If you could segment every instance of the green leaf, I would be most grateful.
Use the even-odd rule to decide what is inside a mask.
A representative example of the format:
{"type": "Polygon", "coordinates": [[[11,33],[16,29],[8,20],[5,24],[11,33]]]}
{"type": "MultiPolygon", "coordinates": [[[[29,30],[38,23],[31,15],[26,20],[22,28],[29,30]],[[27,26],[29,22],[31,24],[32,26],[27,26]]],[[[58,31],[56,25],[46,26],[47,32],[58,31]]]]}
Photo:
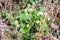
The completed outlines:
{"type": "Polygon", "coordinates": [[[24,28],[22,28],[20,29],[23,34],[24,34],[28,33],[28,29],[24,28]]]}
{"type": "Polygon", "coordinates": [[[31,3],[35,2],[35,0],[30,0],[31,3]]]}
{"type": "Polygon", "coordinates": [[[30,36],[33,38],[36,38],[38,34],[39,33],[36,33],[30,36]]]}
{"type": "Polygon", "coordinates": [[[44,12],[45,10],[44,6],[43,8],[42,6],[40,9],[40,12],[44,12]]]}
{"type": "Polygon", "coordinates": [[[27,0],[22,0],[23,3],[27,2],[25,1],[27,0]]]}
{"type": "Polygon", "coordinates": [[[11,21],[12,24],[15,28],[17,26],[16,22],[12,16],[11,21]]]}
{"type": "Polygon", "coordinates": [[[6,13],[6,18],[10,18],[11,16],[11,14],[10,13],[6,13]]]}
{"type": "Polygon", "coordinates": [[[24,21],[28,20],[28,16],[27,18],[26,14],[20,14],[20,20],[23,21],[24,19],[24,21]]]}

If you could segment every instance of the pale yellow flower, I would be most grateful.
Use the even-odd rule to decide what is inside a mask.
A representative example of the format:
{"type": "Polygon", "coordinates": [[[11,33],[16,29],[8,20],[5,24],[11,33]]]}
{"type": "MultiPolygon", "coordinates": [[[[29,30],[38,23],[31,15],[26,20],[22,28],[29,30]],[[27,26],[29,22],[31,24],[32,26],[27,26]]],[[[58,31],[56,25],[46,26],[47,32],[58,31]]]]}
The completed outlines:
{"type": "Polygon", "coordinates": [[[38,16],[43,15],[43,13],[42,12],[38,12],[37,15],[38,16]]]}

